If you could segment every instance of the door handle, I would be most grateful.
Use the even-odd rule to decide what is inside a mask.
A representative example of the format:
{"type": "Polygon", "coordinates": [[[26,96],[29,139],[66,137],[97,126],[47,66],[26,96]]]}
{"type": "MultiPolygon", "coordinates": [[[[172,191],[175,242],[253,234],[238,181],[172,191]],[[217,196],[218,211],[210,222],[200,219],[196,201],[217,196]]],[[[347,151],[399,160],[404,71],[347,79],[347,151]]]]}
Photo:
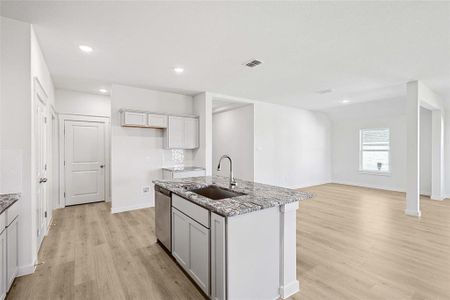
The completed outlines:
{"type": "Polygon", "coordinates": [[[104,165],[100,165],[100,168],[104,168],[106,166],[104,165]]]}
{"type": "Polygon", "coordinates": [[[40,178],[39,183],[43,183],[47,182],[48,179],[46,178],[40,178]]]}

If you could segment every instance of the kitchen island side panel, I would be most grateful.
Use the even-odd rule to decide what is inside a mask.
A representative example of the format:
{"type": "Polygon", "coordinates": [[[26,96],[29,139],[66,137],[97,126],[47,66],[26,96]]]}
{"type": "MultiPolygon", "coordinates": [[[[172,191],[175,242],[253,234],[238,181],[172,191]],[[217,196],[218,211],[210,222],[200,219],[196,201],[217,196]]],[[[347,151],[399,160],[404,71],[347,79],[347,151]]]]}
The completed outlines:
{"type": "Polygon", "coordinates": [[[230,218],[227,221],[227,262],[228,266],[227,271],[227,291],[228,299],[276,299],[280,296],[279,292],[280,284],[280,221],[281,215],[279,207],[272,208],[230,218]]]}

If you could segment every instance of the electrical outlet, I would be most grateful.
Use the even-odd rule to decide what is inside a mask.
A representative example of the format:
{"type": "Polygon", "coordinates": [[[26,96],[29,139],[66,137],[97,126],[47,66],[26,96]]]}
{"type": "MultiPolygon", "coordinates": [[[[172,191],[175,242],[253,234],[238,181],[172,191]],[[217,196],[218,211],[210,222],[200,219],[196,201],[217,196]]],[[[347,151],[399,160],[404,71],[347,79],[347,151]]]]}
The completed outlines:
{"type": "Polygon", "coordinates": [[[143,194],[148,194],[150,191],[150,187],[148,186],[144,186],[142,190],[143,194]]]}

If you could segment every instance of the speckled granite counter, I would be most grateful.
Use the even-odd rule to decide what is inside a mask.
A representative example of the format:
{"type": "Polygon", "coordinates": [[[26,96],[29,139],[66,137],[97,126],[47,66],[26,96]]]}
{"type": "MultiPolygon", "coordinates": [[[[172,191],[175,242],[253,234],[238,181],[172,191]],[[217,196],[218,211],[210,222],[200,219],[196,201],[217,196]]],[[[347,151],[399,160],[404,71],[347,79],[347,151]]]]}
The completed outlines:
{"type": "Polygon", "coordinates": [[[236,179],[238,184],[233,190],[237,192],[244,193],[245,195],[219,200],[213,200],[189,191],[214,184],[223,188],[229,189],[229,179],[226,177],[213,176],[215,177],[205,176],[207,177],[197,177],[181,179],[167,180],[155,180],[153,183],[195,203],[211,211],[226,217],[244,214],[272,207],[279,206],[293,202],[300,201],[312,198],[312,194],[274,186],[257,183],[236,179]]]}
{"type": "Polygon", "coordinates": [[[13,204],[20,199],[21,195],[20,193],[12,193],[8,194],[0,194],[0,214],[2,213],[13,204]]]}

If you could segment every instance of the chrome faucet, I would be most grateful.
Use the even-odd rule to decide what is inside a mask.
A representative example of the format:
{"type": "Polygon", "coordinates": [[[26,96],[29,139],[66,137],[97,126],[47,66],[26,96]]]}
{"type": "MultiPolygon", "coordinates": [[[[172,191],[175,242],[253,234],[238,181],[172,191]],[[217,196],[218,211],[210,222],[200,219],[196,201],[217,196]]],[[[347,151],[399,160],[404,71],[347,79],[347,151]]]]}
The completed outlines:
{"type": "Polygon", "coordinates": [[[217,171],[220,171],[221,169],[221,163],[222,159],[227,158],[229,160],[230,168],[230,173],[229,177],[230,183],[230,187],[233,187],[237,185],[237,183],[233,175],[233,173],[232,160],[230,156],[226,155],[222,155],[220,159],[217,167],[217,171]]]}

